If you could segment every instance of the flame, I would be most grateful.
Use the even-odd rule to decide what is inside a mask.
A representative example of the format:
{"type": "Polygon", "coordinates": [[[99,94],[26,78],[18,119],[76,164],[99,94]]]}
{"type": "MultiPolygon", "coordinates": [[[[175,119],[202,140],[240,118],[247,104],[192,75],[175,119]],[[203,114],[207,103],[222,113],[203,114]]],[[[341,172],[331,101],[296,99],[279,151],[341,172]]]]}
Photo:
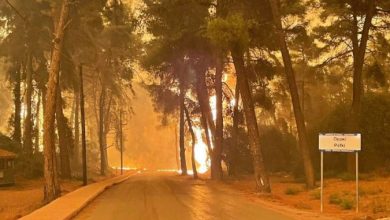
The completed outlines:
{"type": "MultiPolygon", "coordinates": [[[[194,151],[195,155],[195,160],[198,165],[197,169],[198,173],[202,173],[201,174],[205,173],[210,169],[211,163],[207,144],[203,141],[202,132],[202,128],[200,127],[195,126],[193,127],[196,138],[196,142],[194,151]]],[[[217,115],[216,102],[216,95],[210,97],[209,101],[211,109],[213,121],[215,122],[216,120],[217,115]]],[[[236,105],[236,101],[234,98],[226,105],[231,105],[232,107],[236,105]]],[[[212,135],[210,129],[209,132],[208,130],[210,138],[212,135]]],[[[189,170],[188,173],[192,175],[192,171],[189,170]]],[[[214,147],[212,143],[211,144],[211,148],[213,148],[214,147]]],[[[200,119],[195,119],[196,122],[200,119]]],[[[179,173],[182,171],[178,171],[179,173]]]]}
{"type": "Polygon", "coordinates": [[[194,130],[196,138],[196,142],[194,151],[195,155],[195,161],[199,164],[198,171],[200,173],[205,173],[209,170],[210,166],[210,159],[208,150],[207,145],[203,142],[202,133],[202,129],[198,127],[194,127],[194,130]]]}
{"type": "Polygon", "coordinates": [[[233,97],[230,101],[230,105],[231,107],[235,107],[236,105],[236,99],[234,98],[233,97]]]}
{"type": "Polygon", "coordinates": [[[216,95],[215,95],[211,97],[210,98],[209,100],[212,113],[212,117],[214,122],[215,122],[217,117],[216,100],[216,95]]]}

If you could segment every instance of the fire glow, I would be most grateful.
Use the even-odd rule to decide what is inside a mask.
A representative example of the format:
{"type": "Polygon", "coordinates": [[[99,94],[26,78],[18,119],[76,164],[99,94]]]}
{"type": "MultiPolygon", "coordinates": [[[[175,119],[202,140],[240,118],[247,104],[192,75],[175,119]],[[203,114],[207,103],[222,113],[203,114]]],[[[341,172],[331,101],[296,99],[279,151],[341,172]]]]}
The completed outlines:
{"type": "MultiPolygon", "coordinates": [[[[197,171],[202,174],[207,172],[210,168],[211,164],[210,155],[207,145],[204,141],[202,135],[202,129],[203,128],[194,126],[194,130],[196,138],[196,142],[194,152],[195,156],[195,160],[199,166],[197,167],[197,171]]],[[[211,96],[209,101],[210,103],[211,111],[214,123],[216,120],[217,115],[216,102],[216,96],[214,95],[215,96],[211,96]]],[[[226,105],[230,105],[232,108],[237,104],[235,98],[231,99],[229,103],[226,103],[226,105]]],[[[208,130],[210,138],[212,135],[210,129],[209,132],[208,130]]],[[[213,145],[211,142],[211,147],[213,150],[213,145]]]]}
{"type": "Polygon", "coordinates": [[[202,136],[202,129],[198,127],[194,127],[194,130],[196,138],[196,142],[194,151],[195,157],[196,162],[199,164],[198,171],[200,173],[205,173],[209,170],[210,166],[210,159],[208,150],[207,146],[204,142],[202,136]]]}

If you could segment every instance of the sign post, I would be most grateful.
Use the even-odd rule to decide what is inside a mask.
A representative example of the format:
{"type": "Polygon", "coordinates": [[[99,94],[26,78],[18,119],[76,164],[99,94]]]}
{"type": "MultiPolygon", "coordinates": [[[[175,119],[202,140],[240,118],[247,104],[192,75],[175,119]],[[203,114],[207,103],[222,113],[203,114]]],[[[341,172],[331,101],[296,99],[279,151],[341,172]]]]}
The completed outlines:
{"type": "Polygon", "coordinates": [[[359,209],[359,187],[358,178],[359,180],[358,175],[358,151],[355,152],[356,156],[356,213],[358,213],[359,209]]]}
{"type": "Polygon", "coordinates": [[[321,190],[320,195],[321,193],[320,197],[321,195],[321,205],[320,210],[321,208],[321,214],[323,211],[323,161],[324,151],[321,151],[321,190]]]}
{"type": "Polygon", "coordinates": [[[320,208],[322,214],[323,210],[323,190],[324,186],[323,173],[324,162],[323,160],[324,156],[324,152],[346,152],[348,153],[355,152],[356,158],[356,213],[359,209],[359,193],[358,186],[359,188],[358,179],[358,154],[361,149],[361,134],[347,134],[329,133],[327,134],[319,134],[319,149],[321,152],[321,193],[320,191],[321,197],[321,206],[320,208]]]}

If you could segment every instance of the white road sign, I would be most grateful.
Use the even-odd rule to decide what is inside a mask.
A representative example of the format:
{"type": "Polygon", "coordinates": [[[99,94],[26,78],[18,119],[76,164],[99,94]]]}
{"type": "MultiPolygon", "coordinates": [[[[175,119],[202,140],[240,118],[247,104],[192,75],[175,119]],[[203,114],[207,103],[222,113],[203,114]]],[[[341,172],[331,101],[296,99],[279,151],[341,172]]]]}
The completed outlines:
{"type": "Polygon", "coordinates": [[[331,133],[327,134],[319,134],[319,151],[340,152],[348,152],[361,151],[361,134],[344,134],[331,133]]]}

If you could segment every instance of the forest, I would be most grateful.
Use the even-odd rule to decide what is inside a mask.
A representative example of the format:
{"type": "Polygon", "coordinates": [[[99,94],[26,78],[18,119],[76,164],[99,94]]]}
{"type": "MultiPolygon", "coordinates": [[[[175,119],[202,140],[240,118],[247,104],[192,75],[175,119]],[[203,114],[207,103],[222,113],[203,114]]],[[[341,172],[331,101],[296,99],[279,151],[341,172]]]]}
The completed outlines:
{"type": "MultiPolygon", "coordinates": [[[[17,154],[15,172],[25,178],[44,178],[44,202],[48,203],[61,195],[60,179],[80,179],[93,166],[102,177],[112,172],[107,151],[111,147],[123,152],[123,138],[122,126],[138,113],[131,107],[137,92],[134,85],[140,76],[148,79],[141,82],[153,101],[153,106],[159,117],[161,126],[177,126],[177,147],[178,169],[181,174],[219,181],[232,178],[237,179],[245,175],[253,176],[255,183],[253,190],[259,193],[273,193],[272,175],[285,172],[304,184],[308,190],[318,187],[320,163],[318,133],[362,133],[362,150],[359,157],[360,171],[385,176],[390,174],[390,41],[390,1],[386,0],[136,0],[0,0],[0,92],[0,148],[17,154]]],[[[330,177],[355,173],[354,154],[336,153],[325,156],[325,173],[330,177]]]]}

